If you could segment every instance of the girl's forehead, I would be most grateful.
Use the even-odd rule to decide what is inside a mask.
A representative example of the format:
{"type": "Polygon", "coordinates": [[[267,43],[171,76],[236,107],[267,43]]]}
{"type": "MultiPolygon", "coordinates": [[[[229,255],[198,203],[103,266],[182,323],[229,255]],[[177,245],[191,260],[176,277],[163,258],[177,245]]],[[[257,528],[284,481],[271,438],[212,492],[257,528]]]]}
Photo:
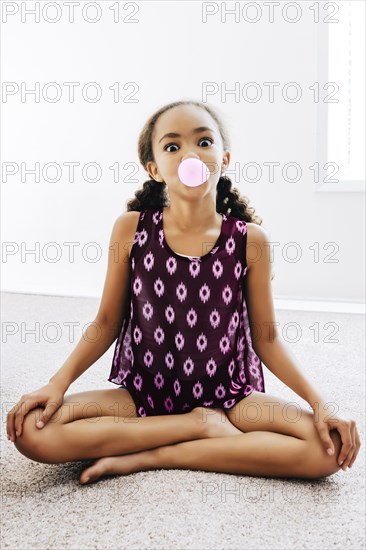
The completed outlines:
{"type": "Polygon", "coordinates": [[[216,124],[209,114],[202,109],[197,107],[183,106],[181,107],[176,107],[167,111],[160,116],[155,125],[154,132],[154,139],[158,139],[166,133],[170,132],[181,133],[187,133],[198,127],[203,126],[210,128],[215,132],[217,132],[216,124]]]}

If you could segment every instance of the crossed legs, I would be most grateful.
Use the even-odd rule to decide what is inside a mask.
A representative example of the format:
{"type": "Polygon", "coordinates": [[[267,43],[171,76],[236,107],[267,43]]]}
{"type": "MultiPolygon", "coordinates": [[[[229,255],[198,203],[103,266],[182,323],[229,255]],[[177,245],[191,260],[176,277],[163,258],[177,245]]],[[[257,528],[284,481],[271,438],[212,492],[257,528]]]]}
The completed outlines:
{"type": "Polygon", "coordinates": [[[340,470],[337,460],[342,444],[338,430],[331,430],[330,436],[334,444],[335,454],[330,457],[326,452],[313,422],[313,414],[282,399],[258,392],[253,392],[226,413],[231,423],[243,432],[240,436],[184,442],[168,446],[164,446],[148,452],[152,464],[157,468],[174,468],[200,470],[268,477],[289,477],[316,479],[328,476],[340,470]]]}
{"type": "Polygon", "coordinates": [[[337,452],[332,456],[327,455],[313,423],[312,413],[291,405],[282,399],[258,392],[254,392],[228,411],[198,408],[187,414],[137,418],[133,402],[128,390],[109,389],[90,392],[83,392],[66,397],[62,406],[49,423],[41,430],[35,427],[38,409],[32,411],[24,418],[23,433],[15,442],[17,449],[26,456],[39,462],[58,463],[93,458],[101,458],[81,475],[81,483],[88,476],[92,481],[106,474],[125,474],[141,470],[164,468],[189,469],[269,477],[321,478],[339,471],[337,460],[341,446],[340,434],[334,429],[330,434],[337,452]],[[69,412],[71,403],[77,404],[73,408],[73,416],[69,412]]]}
{"type": "Polygon", "coordinates": [[[21,435],[15,441],[15,446],[22,454],[35,461],[46,463],[61,463],[99,457],[118,455],[140,451],[180,441],[204,437],[204,427],[196,410],[186,414],[163,417],[149,417],[141,418],[136,416],[136,410],[128,390],[110,389],[77,393],[66,397],[63,404],[42,429],[35,427],[42,410],[41,406],[33,409],[25,416],[21,435]]]}

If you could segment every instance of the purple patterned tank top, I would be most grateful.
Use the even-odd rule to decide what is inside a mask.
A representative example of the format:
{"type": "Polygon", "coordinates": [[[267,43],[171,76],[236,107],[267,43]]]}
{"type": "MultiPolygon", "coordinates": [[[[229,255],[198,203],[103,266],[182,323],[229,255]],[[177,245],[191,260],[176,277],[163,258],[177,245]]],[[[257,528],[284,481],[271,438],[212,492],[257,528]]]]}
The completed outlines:
{"type": "Polygon", "coordinates": [[[198,406],[229,409],[254,390],[265,392],[262,364],[253,349],[243,285],[247,271],[246,258],[247,222],[223,214],[221,233],[212,250],[201,257],[179,255],[171,250],[163,234],[163,208],[141,211],[130,256],[130,287],[129,306],[115,347],[109,382],[126,385],[135,401],[139,416],[185,413],[198,406]]]}

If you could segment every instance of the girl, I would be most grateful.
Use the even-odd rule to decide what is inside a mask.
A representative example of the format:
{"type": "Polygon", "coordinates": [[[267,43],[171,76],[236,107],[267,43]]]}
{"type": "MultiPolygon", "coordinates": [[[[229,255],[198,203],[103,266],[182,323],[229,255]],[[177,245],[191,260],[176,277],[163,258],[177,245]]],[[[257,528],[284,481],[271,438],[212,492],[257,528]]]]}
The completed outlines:
{"type": "Polygon", "coordinates": [[[145,124],[138,142],[139,160],[151,177],[127,204],[127,211],[116,219],[111,236],[107,275],[99,310],[95,320],[100,336],[94,343],[82,339],[63,365],[44,387],[23,396],[7,416],[7,435],[22,454],[37,462],[54,463],[98,458],[81,473],[80,482],[94,481],[106,475],[123,474],[157,468],[178,468],[272,477],[320,478],[352,466],[359,452],[360,440],[355,421],[329,415],[325,400],[306,379],[277,332],[271,290],[271,270],[267,235],[259,219],[224,174],[230,160],[229,142],[223,125],[213,108],[197,101],[180,101],[163,106],[145,124]],[[107,350],[117,338],[109,381],[120,387],[79,393],[63,397],[69,386],[107,350]],[[281,380],[310,404],[313,412],[290,406],[284,399],[266,394],[261,360],[281,380]],[[200,159],[209,169],[208,180],[196,187],[184,186],[177,175],[180,163],[189,158],[200,159]]]}

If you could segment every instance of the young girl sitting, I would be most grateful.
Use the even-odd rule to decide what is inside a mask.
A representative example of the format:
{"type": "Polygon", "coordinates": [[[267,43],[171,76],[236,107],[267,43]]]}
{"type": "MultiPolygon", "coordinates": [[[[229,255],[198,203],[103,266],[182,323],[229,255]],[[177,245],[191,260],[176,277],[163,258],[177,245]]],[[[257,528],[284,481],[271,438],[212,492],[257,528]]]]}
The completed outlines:
{"type": "Polygon", "coordinates": [[[127,211],[117,218],[112,230],[107,276],[99,309],[95,321],[101,336],[93,342],[82,339],[60,369],[45,386],[21,398],[7,415],[7,434],[22,454],[37,462],[52,463],[96,459],[80,476],[80,483],[94,481],[105,475],[122,474],[157,468],[179,468],[272,477],[321,478],[352,466],[359,452],[360,440],[355,421],[329,415],[324,397],[306,379],[277,331],[271,288],[271,268],[268,236],[247,200],[241,196],[225,173],[230,161],[229,141],[222,123],[212,107],[196,101],[179,101],[165,106],[151,116],[141,132],[138,145],[139,160],[151,177],[127,204],[127,211]],[[64,395],[71,384],[105,352],[117,338],[109,381],[120,387],[64,395]],[[313,413],[265,392],[262,362],[284,383],[310,404],[313,413]],[[187,186],[179,177],[180,164],[190,159],[198,159],[208,168],[207,179],[199,185],[187,186]]]}

